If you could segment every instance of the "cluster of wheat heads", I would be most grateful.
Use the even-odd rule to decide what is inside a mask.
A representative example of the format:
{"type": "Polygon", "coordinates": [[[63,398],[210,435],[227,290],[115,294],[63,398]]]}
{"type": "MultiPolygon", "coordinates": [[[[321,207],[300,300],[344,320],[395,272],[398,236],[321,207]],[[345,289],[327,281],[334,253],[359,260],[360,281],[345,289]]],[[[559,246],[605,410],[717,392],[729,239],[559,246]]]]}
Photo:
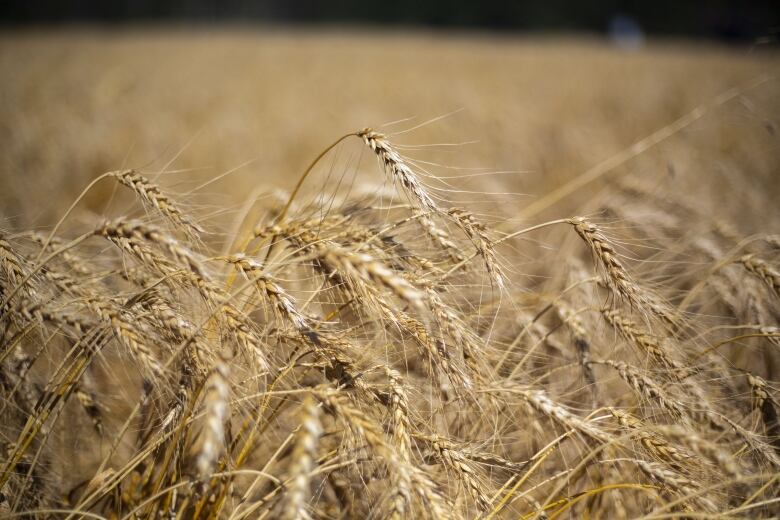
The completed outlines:
{"type": "Polygon", "coordinates": [[[361,138],[402,197],[391,205],[360,197],[298,207],[293,193],[279,209],[253,223],[242,215],[231,247],[217,249],[186,209],[142,173],[126,170],[103,175],[96,182],[115,182],[134,194],[148,216],[74,224],[70,211],[51,232],[4,231],[0,237],[0,381],[2,385],[0,490],[2,514],[81,518],[432,518],[693,517],[772,517],[778,510],[780,436],[774,380],[780,342],[776,236],[756,236],[744,241],[725,223],[706,218],[679,197],[625,182],[614,186],[602,210],[617,213],[647,251],[665,249],[669,262],[653,261],[653,284],[632,272],[638,257],[627,258],[607,227],[589,218],[568,217],[501,236],[472,213],[443,202],[385,136],[368,129],[345,136],[361,138]],[[514,251],[553,243],[560,237],[572,251],[534,277],[524,278],[506,261],[514,251]],[[632,199],[663,206],[666,217],[653,222],[644,211],[631,215],[632,199]],[[526,235],[549,233],[548,240],[518,242],[526,235]]]}

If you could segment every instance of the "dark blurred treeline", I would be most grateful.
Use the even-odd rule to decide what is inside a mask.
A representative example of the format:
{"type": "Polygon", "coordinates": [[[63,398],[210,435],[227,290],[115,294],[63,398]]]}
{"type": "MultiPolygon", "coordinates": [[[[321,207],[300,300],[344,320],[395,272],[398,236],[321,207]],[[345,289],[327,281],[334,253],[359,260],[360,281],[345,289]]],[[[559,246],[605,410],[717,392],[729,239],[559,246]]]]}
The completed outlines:
{"type": "Polygon", "coordinates": [[[646,33],[653,34],[735,40],[745,40],[774,36],[780,24],[780,0],[770,1],[701,0],[697,1],[658,0],[651,2],[619,0],[550,0],[538,1],[487,0],[475,1],[443,0],[407,0],[385,1],[349,0],[322,1],[316,0],[102,0],[65,1],[61,0],[0,0],[0,11],[3,24],[118,23],[146,21],[251,22],[294,24],[362,24],[416,27],[458,28],[519,31],[580,31],[600,33],[607,32],[616,20],[627,20],[646,33]]]}

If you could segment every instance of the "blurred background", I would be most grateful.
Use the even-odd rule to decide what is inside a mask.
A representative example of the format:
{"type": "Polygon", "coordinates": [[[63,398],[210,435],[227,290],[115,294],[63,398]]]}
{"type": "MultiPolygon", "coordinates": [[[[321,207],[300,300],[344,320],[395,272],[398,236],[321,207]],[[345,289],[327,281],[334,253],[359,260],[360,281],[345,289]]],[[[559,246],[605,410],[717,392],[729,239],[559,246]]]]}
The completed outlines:
{"type": "Polygon", "coordinates": [[[117,23],[130,21],[223,22],[323,25],[338,24],[427,28],[451,28],[524,32],[570,31],[618,34],[624,32],[641,31],[656,35],[669,35],[739,41],[769,37],[777,31],[780,9],[775,1],[751,2],[731,0],[714,0],[703,2],[602,0],[589,2],[572,2],[564,0],[525,1],[484,0],[479,2],[436,0],[421,1],[405,0],[389,3],[342,0],[327,2],[312,0],[287,1],[283,0],[173,0],[169,1],[131,0],[108,2],[93,0],[66,2],[55,0],[30,2],[18,0],[7,0],[2,6],[4,22],[9,23],[49,23],[82,22],[117,23]]]}
{"type": "MultiPolygon", "coordinates": [[[[482,209],[485,219],[506,220],[523,206],[724,93],[762,77],[770,79],[709,111],[684,131],[620,167],[637,175],[679,179],[686,169],[707,173],[716,190],[734,164],[755,171],[754,182],[770,185],[777,168],[778,57],[776,37],[780,21],[776,2],[564,1],[505,2],[403,1],[396,2],[245,0],[71,2],[7,0],[0,5],[0,200],[5,225],[48,225],[93,177],[110,170],[132,167],[151,172],[166,187],[219,220],[259,190],[290,189],[298,175],[323,148],[348,131],[370,126],[395,135],[391,138],[433,175],[451,177],[452,190],[441,195],[477,205],[488,192],[502,201],[482,209]],[[28,204],[31,195],[47,204],[28,204]]],[[[332,180],[332,171],[363,172],[359,178],[375,184],[383,180],[359,143],[347,142],[332,154],[313,190],[332,180]]],[[[99,185],[84,202],[85,209],[102,215],[114,187],[99,185]]],[[[583,190],[557,212],[580,210],[589,193],[583,190]]]]}

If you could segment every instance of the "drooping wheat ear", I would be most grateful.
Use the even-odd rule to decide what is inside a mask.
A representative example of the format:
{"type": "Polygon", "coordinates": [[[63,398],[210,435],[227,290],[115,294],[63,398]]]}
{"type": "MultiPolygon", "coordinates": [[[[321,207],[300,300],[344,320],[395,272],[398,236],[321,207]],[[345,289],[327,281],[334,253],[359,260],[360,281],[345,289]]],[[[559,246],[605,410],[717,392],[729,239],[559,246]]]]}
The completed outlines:
{"type": "Polygon", "coordinates": [[[736,261],[748,271],[763,280],[776,296],[780,297],[780,273],[764,261],[752,254],[748,254],[741,257],[736,261]]]}
{"type": "MultiPolygon", "coordinates": [[[[425,471],[416,466],[412,465],[410,466],[412,481],[416,494],[421,498],[431,518],[447,520],[453,518],[452,511],[453,507],[446,499],[440,491],[436,483],[431,480],[425,471]]],[[[390,518],[397,519],[396,515],[391,515],[390,518]]]]}
{"type": "Polygon", "coordinates": [[[44,267],[41,271],[41,276],[62,292],[72,295],[84,295],[90,291],[90,286],[89,281],[82,278],[78,279],[74,278],[68,274],[55,270],[49,267],[44,267]]]}
{"type": "Polygon", "coordinates": [[[690,453],[686,453],[672,445],[663,437],[649,430],[642,421],[630,413],[610,407],[609,411],[617,420],[621,427],[633,433],[650,455],[657,459],[668,463],[679,464],[690,463],[693,457],[690,453]]]}
{"type": "Polygon", "coordinates": [[[300,234],[305,237],[316,239],[327,237],[337,236],[352,224],[355,218],[354,214],[329,213],[324,215],[319,213],[313,218],[290,219],[286,221],[267,223],[262,222],[253,229],[254,238],[266,239],[270,237],[278,237],[282,236],[290,238],[300,234]]]}
{"type": "Polygon", "coordinates": [[[483,511],[487,510],[490,506],[489,492],[481,482],[476,471],[465,456],[461,453],[456,445],[437,435],[417,435],[416,438],[424,440],[431,446],[439,459],[445,466],[453,472],[463,485],[474,500],[478,508],[483,511]]]}
{"type": "Polygon", "coordinates": [[[493,470],[503,470],[509,472],[516,473],[521,471],[528,466],[528,461],[520,462],[516,462],[505,458],[490,452],[479,451],[464,445],[461,449],[462,455],[474,463],[486,466],[493,470]]]}
{"type": "Polygon", "coordinates": [[[359,440],[364,441],[379,456],[384,458],[388,468],[393,486],[389,493],[389,504],[390,508],[386,516],[394,520],[406,518],[412,503],[413,486],[411,472],[409,468],[413,467],[402,458],[398,456],[393,446],[388,444],[376,424],[372,421],[361,411],[351,406],[337,393],[331,390],[316,394],[323,402],[330,409],[359,440]]]}
{"type": "Polygon", "coordinates": [[[424,293],[413,286],[403,277],[369,254],[350,250],[332,240],[320,238],[319,234],[305,228],[293,227],[282,229],[277,226],[277,235],[283,236],[298,249],[295,254],[310,253],[316,257],[315,267],[319,270],[331,281],[336,281],[340,289],[348,292],[350,297],[363,299],[367,303],[374,304],[375,309],[380,309],[385,303],[378,290],[380,288],[385,288],[413,307],[419,310],[424,308],[424,293]]]}
{"type": "Polygon", "coordinates": [[[110,177],[114,178],[120,183],[134,191],[144,202],[149,204],[155,208],[175,226],[183,228],[190,236],[197,236],[198,233],[202,233],[203,229],[188,218],[183,213],[168,196],[162,193],[158,186],[142,175],[134,170],[124,170],[110,173],[110,177]]]}
{"type": "Polygon", "coordinates": [[[671,358],[661,339],[651,334],[642,327],[621,313],[619,309],[602,308],[601,312],[605,319],[619,334],[649,355],[656,362],[662,366],[669,369],[671,374],[678,379],[682,379],[696,372],[693,368],[685,366],[677,360],[671,358]]]}
{"type": "Polygon", "coordinates": [[[105,323],[111,327],[116,335],[120,340],[141,363],[144,368],[145,377],[150,384],[163,375],[162,367],[153,355],[152,350],[144,339],[142,334],[133,323],[132,317],[128,315],[111,303],[97,296],[93,296],[86,299],[86,306],[93,312],[105,323]]]}
{"type": "Polygon", "coordinates": [[[174,341],[179,342],[186,340],[190,340],[197,343],[204,332],[198,330],[193,323],[188,320],[185,316],[173,309],[169,302],[160,300],[152,302],[148,307],[152,314],[150,318],[154,323],[158,327],[167,333],[174,341]]]}
{"type": "Polygon", "coordinates": [[[25,273],[21,263],[21,260],[16,253],[9,242],[0,235],[0,267],[3,275],[10,287],[14,287],[19,281],[25,277],[25,273]]]}
{"type": "Polygon", "coordinates": [[[374,131],[370,128],[366,128],[356,133],[377,156],[381,163],[386,173],[390,174],[392,178],[400,183],[424,209],[438,212],[439,209],[434,201],[429,195],[417,177],[401,156],[391,145],[387,140],[385,135],[374,131]]]}
{"type": "MultiPolygon", "coordinates": [[[[244,353],[254,354],[253,358],[257,361],[259,370],[264,371],[268,369],[268,365],[266,353],[263,348],[264,342],[256,332],[253,326],[253,322],[248,315],[237,308],[231,302],[231,295],[210,280],[190,270],[177,270],[175,274],[198,290],[205,301],[211,306],[215,316],[222,326],[225,334],[234,338],[236,343],[244,353]]],[[[153,257],[152,262],[158,267],[165,267],[160,271],[164,274],[171,274],[171,266],[166,264],[166,258],[153,257]]],[[[131,251],[140,250],[135,246],[131,246],[131,251]]]]}
{"type": "Polygon", "coordinates": [[[387,442],[378,424],[345,400],[342,393],[331,390],[324,390],[316,394],[330,410],[334,411],[336,415],[353,434],[368,445],[376,455],[383,458],[391,475],[393,487],[388,493],[390,508],[387,517],[395,520],[407,517],[413,493],[418,495],[434,518],[450,518],[449,509],[434,483],[417,467],[406,462],[398,453],[393,445],[387,442]]]}
{"type": "Polygon", "coordinates": [[[734,458],[731,454],[716,444],[705,439],[694,430],[675,425],[666,425],[661,427],[655,427],[666,436],[677,439],[691,450],[701,457],[709,460],[715,463],[720,470],[733,477],[740,477],[742,474],[739,467],[734,458]]]}
{"type": "Polygon", "coordinates": [[[175,259],[200,277],[205,278],[206,274],[200,262],[194,253],[173,238],[163,233],[160,229],[137,220],[128,220],[118,219],[112,222],[108,222],[95,230],[95,235],[102,236],[124,249],[134,254],[143,260],[148,259],[148,255],[143,254],[142,242],[145,241],[163,248],[175,259]]]}
{"type": "Polygon", "coordinates": [[[648,291],[644,291],[641,296],[645,310],[671,327],[671,330],[678,330],[683,327],[686,320],[685,316],[674,307],[663,301],[655,294],[648,291]]]}
{"type": "Polygon", "coordinates": [[[354,359],[349,353],[354,350],[355,346],[350,340],[340,338],[326,332],[319,332],[315,338],[302,337],[298,332],[294,334],[279,334],[279,338],[299,343],[303,342],[314,347],[314,355],[318,357],[325,366],[325,376],[335,384],[342,388],[347,388],[354,392],[352,396],[355,400],[373,403],[378,400],[375,389],[366,382],[354,359]]]}
{"type": "MultiPolygon", "coordinates": [[[[5,299],[5,294],[13,294],[17,289],[18,284],[26,278],[27,272],[23,265],[23,258],[16,253],[9,242],[7,242],[0,234],[0,298],[5,299]]],[[[34,286],[34,280],[30,279],[25,282],[24,299],[35,299],[36,292],[34,286]]],[[[6,309],[12,306],[11,301],[8,301],[0,310],[0,315],[14,320],[15,316],[11,313],[5,313],[6,309]]]]}
{"type": "Polygon", "coordinates": [[[388,289],[402,300],[418,309],[424,308],[425,294],[414,287],[404,278],[368,254],[350,251],[332,242],[326,243],[319,242],[315,246],[315,250],[325,264],[341,274],[342,278],[348,281],[357,294],[367,295],[367,286],[377,284],[388,289]]]}
{"type": "Polygon", "coordinates": [[[631,306],[652,314],[666,322],[676,326],[681,319],[676,312],[653,295],[642,290],[629,274],[608,239],[597,226],[583,218],[578,216],[568,220],[582,240],[588,245],[606,276],[604,280],[608,289],[616,296],[628,302],[631,306]]]}
{"type": "Polygon", "coordinates": [[[663,388],[646,375],[636,368],[623,362],[608,360],[595,360],[591,363],[609,366],[616,370],[622,379],[633,389],[639,394],[657,403],[664,409],[676,417],[681,418],[688,418],[688,411],[677,401],[669,396],[663,389],[663,388]]]}
{"type": "Polygon", "coordinates": [[[203,427],[195,456],[195,461],[198,479],[202,483],[207,482],[213,473],[219,458],[225,450],[225,424],[229,415],[230,384],[229,379],[229,366],[226,360],[218,358],[205,384],[204,397],[204,422],[203,427]]]}
{"type": "Polygon", "coordinates": [[[764,437],[742,426],[727,416],[713,409],[707,402],[706,397],[697,394],[697,399],[699,399],[699,408],[691,410],[691,417],[707,424],[716,431],[731,430],[756,454],[761,456],[764,460],[769,462],[775,467],[780,468],[780,451],[765,441],[764,437]]]}
{"type": "Polygon", "coordinates": [[[596,441],[606,443],[612,439],[611,435],[595,426],[591,423],[571,413],[567,408],[551,399],[545,391],[533,389],[512,384],[494,389],[497,392],[506,392],[520,396],[532,409],[552,419],[564,428],[575,430],[596,441]]]}
{"type": "MultiPolygon", "coordinates": [[[[65,250],[60,253],[59,257],[68,267],[72,271],[78,274],[87,275],[92,273],[94,269],[88,262],[74,251],[65,250]]],[[[54,235],[50,240],[48,234],[37,232],[24,233],[32,241],[39,246],[43,246],[49,239],[49,244],[55,247],[66,245],[67,241],[54,235]]]]}
{"type": "Polygon", "coordinates": [[[747,381],[751,389],[753,408],[759,410],[760,414],[765,425],[769,441],[780,453],[780,423],[777,412],[775,400],[769,392],[766,381],[760,377],[746,372],[747,381]]]}
{"type": "Polygon", "coordinates": [[[473,373],[473,377],[480,379],[485,375],[480,370],[478,361],[481,349],[481,342],[479,338],[452,307],[446,304],[436,290],[429,288],[427,292],[429,302],[437,325],[441,331],[449,336],[456,346],[461,348],[464,360],[473,373]]]}
{"type": "Polygon", "coordinates": [[[314,334],[311,326],[310,319],[299,311],[293,298],[276,282],[268,275],[264,273],[262,265],[258,262],[242,254],[236,254],[221,258],[233,265],[254,282],[259,292],[271,302],[275,313],[289,321],[298,330],[307,336],[314,334]]]}
{"type": "Polygon", "coordinates": [[[80,315],[67,312],[56,309],[51,309],[38,302],[23,301],[18,308],[18,313],[28,320],[38,319],[44,322],[49,322],[59,326],[66,326],[72,328],[79,336],[91,331],[96,324],[80,315]]]}
{"type": "Polygon", "coordinates": [[[588,245],[607,276],[606,281],[610,289],[618,296],[626,300],[632,305],[637,306],[641,303],[640,291],[619,259],[616,252],[606,237],[599,228],[582,217],[578,216],[568,220],[582,240],[588,245]]]}
{"type": "Polygon", "coordinates": [[[573,342],[576,348],[583,375],[587,384],[591,387],[591,391],[595,401],[596,381],[591,364],[590,347],[589,337],[581,318],[565,303],[558,301],[555,306],[559,316],[562,322],[567,325],[571,332],[573,342]]]}
{"type": "Polygon", "coordinates": [[[400,237],[389,232],[394,229],[398,229],[404,224],[426,213],[419,213],[395,222],[389,226],[382,229],[378,226],[366,225],[353,220],[344,226],[340,226],[341,230],[329,236],[330,240],[339,242],[345,245],[354,246],[356,251],[365,251],[379,259],[382,259],[398,271],[403,271],[407,266],[424,271],[433,271],[437,269],[436,265],[430,260],[410,250],[400,237]]]}
{"type": "Polygon", "coordinates": [[[498,287],[502,289],[505,287],[505,278],[496,257],[494,247],[494,242],[489,238],[485,226],[481,223],[469,212],[465,210],[457,208],[452,208],[447,212],[470,239],[474,245],[477,251],[483,259],[487,271],[495,281],[498,287]]]}
{"type": "Polygon", "coordinates": [[[254,354],[254,358],[258,365],[259,370],[266,371],[269,367],[266,353],[263,347],[265,343],[253,329],[251,320],[246,314],[227,302],[227,299],[223,299],[217,306],[219,313],[219,318],[224,325],[226,335],[234,337],[237,344],[245,352],[254,354]]]}
{"type": "Polygon", "coordinates": [[[463,254],[456,243],[452,241],[450,235],[444,230],[437,226],[433,219],[427,216],[420,216],[417,220],[433,243],[440,248],[446,251],[450,257],[455,262],[461,262],[465,258],[463,254]]]}
{"type": "MultiPolygon", "coordinates": [[[[13,387],[16,394],[16,406],[27,415],[27,426],[18,435],[12,434],[16,439],[8,448],[0,479],[0,484],[5,484],[6,480],[15,470],[20,462],[26,464],[31,470],[37,465],[28,449],[37,436],[42,442],[50,433],[57,422],[48,419],[56,419],[57,409],[62,410],[61,406],[75,388],[78,379],[86,368],[84,364],[74,370],[72,366],[49,379],[44,388],[34,385],[26,375],[31,366],[32,358],[19,349],[14,349],[11,362],[0,364],[0,386],[4,388],[13,387]]],[[[73,343],[72,352],[88,362],[106,343],[108,335],[105,328],[100,328],[97,332],[82,336],[73,343]]]]}
{"type": "Polygon", "coordinates": [[[649,477],[654,481],[664,486],[678,495],[682,497],[692,495],[691,501],[694,501],[698,507],[702,507],[708,512],[713,512],[718,510],[717,506],[708,498],[696,492],[702,487],[699,484],[673,470],[658,463],[653,463],[641,460],[634,460],[635,464],[649,477]]]}
{"type": "Polygon", "coordinates": [[[408,463],[411,459],[411,441],[410,437],[411,427],[409,412],[409,404],[407,394],[401,374],[397,371],[385,366],[385,371],[389,382],[390,390],[390,395],[389,404],[393,419],[393,439],[394,443],[397,448],[399,456],[408,463]]]}
{"type": "Polygon", "coordinates": [[[432,336],[423,323],[419,320],[402,311],[397,311],[391,317],[398,326],[413,337],[424,357],[430,360],[432,364],[440,368],[455,385],[457,390],[461,388],[470,390],[474,387],[471,379],[465,374],[461,368],[453,363],[453,359],[444,342],[439,338],[432,336]]]}
{"type": "Polygon", "coordinates": [[[289,482],[281,518],[288,520],[294,520],[311,518],[306,508],[310,493],[310,477],[316,466],[317,448],[322,429],[319,417],[320,411],[316,401],[308,394],[303,403],[301,409],[301,423],[296,438],[295,445],[292,452],[289,482]]]}

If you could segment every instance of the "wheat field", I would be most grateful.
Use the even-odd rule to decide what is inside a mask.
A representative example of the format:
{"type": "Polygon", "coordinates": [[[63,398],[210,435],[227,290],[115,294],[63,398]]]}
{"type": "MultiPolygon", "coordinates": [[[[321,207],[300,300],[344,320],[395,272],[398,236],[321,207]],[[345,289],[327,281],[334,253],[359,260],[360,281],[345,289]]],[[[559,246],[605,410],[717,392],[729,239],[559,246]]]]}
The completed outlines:
{"type": "Polygon", "coordinates": [[[0,32],[0,326],[0,516],[11,518],[550,518],[780,518],[780,239],[779,54],[771,48],[660,41],[631,52],[588,37],[527,37],[350,31],[159,27],[13,31],[0,32]]]}

